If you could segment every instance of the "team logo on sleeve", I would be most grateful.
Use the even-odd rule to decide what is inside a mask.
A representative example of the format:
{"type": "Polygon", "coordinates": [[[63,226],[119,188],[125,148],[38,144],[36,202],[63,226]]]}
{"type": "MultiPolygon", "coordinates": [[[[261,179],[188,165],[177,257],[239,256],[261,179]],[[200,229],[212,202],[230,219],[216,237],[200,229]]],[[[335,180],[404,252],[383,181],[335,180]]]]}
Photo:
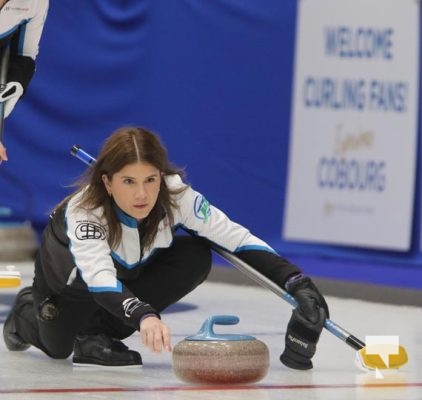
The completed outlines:
{"type": "Polygon", "coordinates": [[[129,298],[123,301],[123,303],[122,303],[125,314],[126,317],[129,318],[131,317],[134,311],[138,308],[144,304],[137,298],[135,297],[132,298],[129,298]]]}
{"type": "Polygon", "coordinates": [[[75,233],[76,237],[80,240],[95,239],[103,240],[106,238],[106,234],[105,230],[103,226],[97,223],[93,222],[81,222],[76,228],[75,233]]]}
{"type": "Polygon", "coordinates": [[[202,195],[198,195],[195,199],[194,206],[194,211],[195,215],[198,219],[203,220],[205,224],[208,220],[208,219],[211,214],[210,204],[202,195]]]}

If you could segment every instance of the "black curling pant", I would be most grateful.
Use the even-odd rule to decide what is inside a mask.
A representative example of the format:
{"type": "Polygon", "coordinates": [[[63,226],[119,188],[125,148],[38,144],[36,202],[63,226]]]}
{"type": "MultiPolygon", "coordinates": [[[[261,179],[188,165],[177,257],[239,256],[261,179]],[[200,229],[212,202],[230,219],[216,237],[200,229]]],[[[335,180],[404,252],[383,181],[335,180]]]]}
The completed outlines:
{"type": "MultiPolygon", "coordinates": [[[[45,298],[40,292],[37,282],[37,275],[32,286],[33,302],[28,301],[28,296],[17,297],[13,310],[17,332],[25,342],[29,343],[40,349],[52,358],[67,358],[73,351],[73,346],[75,338],[78,333],[88,334],[105,333],[115,338],[122,339],[131,335],[135,330],[102,308],[91,299],[83,299],[73,296],[68,292],[64,295],[55,296],[55,303],[58,310],[58,315],[56,319],[49,321],[42,320],[36,315],[40,304],[45,298]]],[[[178,301],[193,290],[206,279],[210,271],[212,262],[210,249],[205,240],[188,236],[176,236],[171,248],[159,250],[143,267],[138,279],[131,281],[122,281],[135,295],[143,301],[147,302],[159,312],[178,301]]]]}

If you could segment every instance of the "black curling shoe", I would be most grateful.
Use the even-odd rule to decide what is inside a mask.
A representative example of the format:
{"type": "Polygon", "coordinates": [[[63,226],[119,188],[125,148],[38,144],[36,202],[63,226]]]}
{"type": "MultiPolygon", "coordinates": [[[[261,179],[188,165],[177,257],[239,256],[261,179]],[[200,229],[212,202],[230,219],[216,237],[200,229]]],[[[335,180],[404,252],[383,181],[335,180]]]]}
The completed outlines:
{"type": "Polygon", "coordinates": [[[111,338],[105,334],[100,334],[96,335],[78,335],[75,340],[73,358],[73,365],[78,366],[114,367],[137,367],[142,366],[142,360],[141,356],[138,352],[131,350],[119,340],[111,338]]]}
{"type": "Polygon", "coordinates": [[[16,331],[14,316],[14,311],[17,306],[23,306],[27,304],[32,304],[32,290],[29,286],[21,290],[17,295],[15,302],[4,324],[3,329],[3,336],[5,344],[9,351],[23,351],[28,349],[31,346],[23,340],[16,331]]]}
{"type": "Polygon", "coordinates": [[[30,344],[26,343],[16,332],[15,324],[14,323],[13,312],[11,312],[7,318],[4,325],[3,330],[3,336],[5,344],[9,351],[22,351],[27,350],[30,346],[30,344]]]}

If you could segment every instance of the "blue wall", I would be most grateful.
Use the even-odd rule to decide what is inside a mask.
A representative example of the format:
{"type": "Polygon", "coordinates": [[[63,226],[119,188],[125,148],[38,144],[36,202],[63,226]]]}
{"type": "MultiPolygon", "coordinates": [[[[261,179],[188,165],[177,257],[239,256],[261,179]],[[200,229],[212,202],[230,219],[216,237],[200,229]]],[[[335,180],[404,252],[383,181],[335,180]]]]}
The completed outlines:
{"type": "Polygon", "coordinates": [[[217,0],[209,1],[187,0],[59,0],[51,0],[50,10],[42,39],[36,74],[26,95],[6,121],[5,139],[10,161],[0,167],[0,205],[12,208],[14,220],[30,219],[38,231],[45,225],[49,210],[72,189],[68,187],[86,167],[69,155],[69,149],[76,143],[95,155],[104,138],[117,127],[128,124],[143,125],[159,133],[166,144],[173,161],[187,170],[189,181],[213,203],[225,211],[235,220],[245,225],[284,254],[291,255],[316,254],[338,258],[355,258],[415,266],[419,264],[419,195],[416,201],[414,243],[409,254],[284,242],[281,237],[289,138],[296,12],[296,0],[217,0]]]}

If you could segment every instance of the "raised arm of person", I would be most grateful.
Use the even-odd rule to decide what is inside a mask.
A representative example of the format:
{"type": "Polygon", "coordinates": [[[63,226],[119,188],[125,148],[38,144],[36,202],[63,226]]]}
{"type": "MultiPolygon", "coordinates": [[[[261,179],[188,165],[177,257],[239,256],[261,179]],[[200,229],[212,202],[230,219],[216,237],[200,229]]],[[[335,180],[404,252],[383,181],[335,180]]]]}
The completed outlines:
{"type": "MultiPolygon", "coordinates": [[[[5,88],[0,94],[0,101],[4,106],[4,119],[10,115],[16,104],[25,92],[31,81],[36,68],[36,60],[39,50],[39,45],[47,16],[49,4],[49,0],[28,0],[24,1],[12,0],[4,1],[0,3],[0,47],[10,46],[10,54],[8,62],[7,81],[5,88]]],[[[0,159],[5,161],[8,159],[5,147],[0,142],[0,159]]]]}

